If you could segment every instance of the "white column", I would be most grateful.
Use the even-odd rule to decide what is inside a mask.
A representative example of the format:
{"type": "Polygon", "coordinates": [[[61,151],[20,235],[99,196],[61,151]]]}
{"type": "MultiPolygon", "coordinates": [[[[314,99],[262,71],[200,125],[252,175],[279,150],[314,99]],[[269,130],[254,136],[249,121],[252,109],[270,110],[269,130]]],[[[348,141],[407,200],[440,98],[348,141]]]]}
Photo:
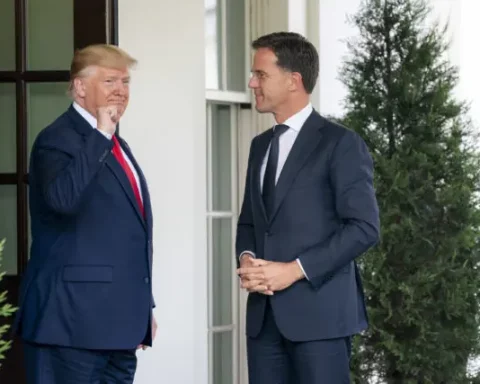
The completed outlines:
{"type": "MultiPolygon", "coordinates": [[[[250,24],[250,42],[252,42],[259,37],[266,34],[279,31],[284,31],[288,30],[288,4],[290,0],[250,0],[251,13],[250,24]]],[[[274,123],[273,117],[269,114],[260,114],[253,110],[252,115],[252,124],[256,132],[259,133],[271,127],[274,123]]],[[[252,55],[251,59],[253,59],[253,50],[252,55]]]]}
{"type": "Polygon", "coordinates": [[[307,0],[288,0],[288,30],[292,32],[296,32],[303,35],[307,37],[307,0]]]}
{"type": "MultiPolygon", "coordinates": [[[[319,56],[321,55],[320,38],[320,0],[306,0],[306,36],[313,45],[314,45],[318,52],[319,56]]],[[[319,80],[319,76],[315,87],[311,96],[311,101],[314,108],[318,111],[320,111],[320,88],[322,85],[319,80]]],[[[321,65],[320,67],[320,73],[321,71],[321,65]]]]}
{"type": "MultiPolygon", "coordinates": [[[[239,125],[237,141],[238,143],[238,212],[240,212],[243,201],[250,145],[252,138],[258,134],[258,120],[261,115],[246,109],[241,109],[239,116],[239,125]]],[[[238,302],[239,304],[239,359],[239,384],[248,384],[247,355],[246,347],[245,324],[246,303],[248,296],[244,289],[240,289],[238,302]]]]}
{"type": "Polygon", "coordinates": [[[202,0],[119,0],[119,45],[139,61],[137,69],[132,72],[131,98],[130,105],[121,123],[121,134],[127,140],[146,175],[152,199],[154,219],[154,249],[153,290],[157,306],[155,312],[158,323],[158,332],[154,348],[138,352],[139,360],[135,384],[167,383],[172,384],[206,384],[208,380],[207,313],[206,218],[206,136],[204,54],[204,10],[202,0]]]}

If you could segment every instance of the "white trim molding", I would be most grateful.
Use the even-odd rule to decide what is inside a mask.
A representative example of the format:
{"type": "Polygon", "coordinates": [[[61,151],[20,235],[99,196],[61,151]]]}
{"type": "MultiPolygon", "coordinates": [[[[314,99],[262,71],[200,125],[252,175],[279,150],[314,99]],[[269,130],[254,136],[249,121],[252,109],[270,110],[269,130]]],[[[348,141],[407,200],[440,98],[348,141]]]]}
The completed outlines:
{"type": "Polygon", "coordinates": [[[206,100],[210,102],[233,103],[251,103],[251,94],[246,92],[223,91],[219,90],[211,90],[207,89],[205,96],[206,100]]]}

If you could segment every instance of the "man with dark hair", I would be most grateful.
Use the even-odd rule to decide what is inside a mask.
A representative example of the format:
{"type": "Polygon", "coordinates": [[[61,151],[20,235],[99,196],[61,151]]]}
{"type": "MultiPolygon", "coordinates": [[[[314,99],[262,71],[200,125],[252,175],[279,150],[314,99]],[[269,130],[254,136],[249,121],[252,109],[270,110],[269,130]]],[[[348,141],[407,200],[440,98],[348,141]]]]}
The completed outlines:
{"type": "Polygon", "coordinates": [[[332,384],[349,383],[351,336],[367,328],[367,317],[361,280],[355,260],[377,242],[379,235],[379,214],[373,184],[373,166],[371,157],[363,140],[355,133],[322,117],[313,109],[309,99],[316,82],[319,68],[318,55],[314,46],[300,34],[281,32],[263,36],[252,43],[255,53],[249,87],[254,91],[257,112],[274,114],[275,126],[254,138],[251,144],[243,204],[238,222],[236,247],[242,287],[249,291],[247,310],[247,346],[250,384],[332,384]]]}

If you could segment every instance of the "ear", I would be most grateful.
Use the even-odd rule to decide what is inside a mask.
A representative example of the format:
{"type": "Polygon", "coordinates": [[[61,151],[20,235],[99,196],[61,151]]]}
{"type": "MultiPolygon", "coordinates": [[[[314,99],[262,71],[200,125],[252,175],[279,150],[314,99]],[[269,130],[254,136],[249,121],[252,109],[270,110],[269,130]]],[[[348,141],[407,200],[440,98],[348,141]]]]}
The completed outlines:
{"type": "Polygon", "coordinates": [[[299,72],[292,72],[291,75],[291,79],[290,90],[292,91],[296,91],[300,90],[304,88],[302,76],[299,72]]]}
{"type": "Polygon", "coordinates": [[[85,97],[86,93],[86,88],[85,79],[83,78],[78,77],[73,80],[73,87],[76,95],[77,95],[82,98],[85,97]]]}

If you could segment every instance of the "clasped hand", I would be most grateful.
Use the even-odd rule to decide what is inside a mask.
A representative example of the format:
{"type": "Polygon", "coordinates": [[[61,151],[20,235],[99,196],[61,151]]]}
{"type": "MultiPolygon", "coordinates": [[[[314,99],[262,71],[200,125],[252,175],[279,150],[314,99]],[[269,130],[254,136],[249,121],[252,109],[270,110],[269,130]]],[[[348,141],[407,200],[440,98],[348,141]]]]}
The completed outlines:
{"type": "Polygon", "coordinates": [[[304,278],[303,272],[296,261],[284,263],[285,262],[273,262],[260,259],[256,259],[248,255],[244,255],[241,260],[240,267],[237,272],[241,279],[241,287],[245,289],[249,292],[258,292],[267,295],[273,295],[275,291],[280,291],[286,289],[295,282],[304,278]]]}

